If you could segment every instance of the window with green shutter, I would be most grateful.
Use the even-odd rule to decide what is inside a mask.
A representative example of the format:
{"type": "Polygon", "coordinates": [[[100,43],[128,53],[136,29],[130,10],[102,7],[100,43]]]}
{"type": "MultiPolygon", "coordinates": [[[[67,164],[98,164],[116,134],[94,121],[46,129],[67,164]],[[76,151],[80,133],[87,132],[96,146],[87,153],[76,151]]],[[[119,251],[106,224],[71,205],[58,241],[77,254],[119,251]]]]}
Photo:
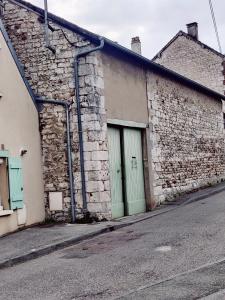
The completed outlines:
{"type": "Polygon", "coordinates": [[[9,183],[10,205],[11,210],[19,209],[23,208],[23,186],[22,167],[22,163],[21,158],[8,157],[8,163],[9,183]]]}
{"type": "Polygon", "coordinates": [[[9,200],[9,188],[8,169],[8,155],[7,151],[0,151],[0,216],[3,210],[8,210],[10,209],[9,200]]]}
{"type": "Polygon", "coordinates": [[[9,152],[5,150],[0,150],[0,216],[5,214],[5,212],[10,211],[17,209],[23,208],[23,185],[22,166],[22,162],[20,157],[10,157],[9,152]]]}

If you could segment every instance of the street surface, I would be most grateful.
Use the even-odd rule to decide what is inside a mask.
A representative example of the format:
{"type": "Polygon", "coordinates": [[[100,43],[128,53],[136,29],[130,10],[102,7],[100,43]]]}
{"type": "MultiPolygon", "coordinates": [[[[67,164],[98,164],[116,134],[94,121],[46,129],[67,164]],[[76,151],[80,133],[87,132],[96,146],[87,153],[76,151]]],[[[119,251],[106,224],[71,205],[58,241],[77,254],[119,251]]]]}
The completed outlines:
{"type": "Polygon", "coordinates": [[[178,207],[177,209],[122,229],[105,234],[79,244],[26,263],[21,264],[7,269],[0,270],[0,299],[5,300],[38,300],[113,299],[139,299],[162,300],[184,299],[189,300],[193,299],[216,300],[225,299],[225,191],[209,198],[183,206],[178,207]]]}

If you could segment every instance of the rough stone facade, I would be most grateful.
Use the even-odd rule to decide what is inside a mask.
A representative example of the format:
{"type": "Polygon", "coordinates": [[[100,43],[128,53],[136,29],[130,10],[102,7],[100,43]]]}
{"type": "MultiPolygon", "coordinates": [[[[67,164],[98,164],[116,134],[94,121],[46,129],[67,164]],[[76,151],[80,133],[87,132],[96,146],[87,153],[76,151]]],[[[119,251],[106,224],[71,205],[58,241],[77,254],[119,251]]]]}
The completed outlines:
{"type": "MultiPolygon", "coordinates": [[[[172,198],[180,194],[224,179],[225,157],[222,106],[220,99],[214,99],[176,82],[175,79],[167,79],[148,70],[144,69],[135,61],[136,68],[140,67],[142,76],[138,80],[144,80],[142,92],[137,95],[137,101],[142,102],[145,109],[147,133],[151,145],[147,150],[150,162],[149,175],[152,187],[151,192],[155,201],[159,203],[172,198]]],[[[26,75],[36,95],[46,98],[75,102],[74,57],[79,51],[93,47],[90,41],[81,36],[50,21],[50,42],[56,51],[55,55],[45,47],[43,19],[36,13],[20,5],[15,4],[13,0],[5,0],[4,22],[17,54],[25,69],[26,75]]],[[[80,59],[79,75],[84,146],[88,210],[99,219],[111,219],[111,205],[109,169],[109,159],[107,139],[107,118],[110,114],[106,111],[105,98],[108,78],[104,74],[104,62],[107,58],[107,50],[102,57],[99,51],[80,59]]],[[[70,220],[71,210],[67,168],[66,149],[65,112],[61,106],[45,105],[40,115],[40,128],[42,140],[46,205],[46,211],[47,217],[58,221],[70,220]],[[49,211],[49,196],[50,192],[63,192],[63,211],[49,211]]],[[[221,57],[209,55],[211,74],[207,77],[197,77],[200,71],[197,67],[197,63],[203,59],[200,54],[199,45],[189,41],[196,52],[196,71],[194,67],[186,68],[187,75],[195,72],[196,80],[222,92],[221,65],[221,57]],[[209,80],[213,73],[218,80],[216,86],[209,80]],[[216,64],[211,64],[214,59],[216,64]]],[[[82,217],[82,204],[78,137],[76,107],[74,102],[71,107],[72,121],[71,121],[74,174],[78,214],[82,217]]],[[[129,76],[122,72],[126,78],[124,82],[128,104],[120,110],[129,109],[129,100],[133,89],[127,88],[133,79],[128,84],[129,76]]],[[[185,51],[180,59],[170,68],[175,69],[185,65],[186,57],[182,63],[185,51]]],[[[171,55],[180,49],[181,53],[183,48],[188,49],[185,42],[181,40],[181,46],[171,51],[171,55]]],[[[120,119],[119,115],[115,112],[114,119],[120,119]]],[[[116,67],[115,61],[111,60],[110,64],[116,67]]],[[[130,69],[133,62],[128,60],[130,69]]],[[[121,69],[126,64],[120,64],[121,69]]],[[[128,116],[123,111],[121,115],[128,116]]],[[[118,84],[115,88],[120,90],[118,84]]],[[[188,58],[193,61],[192,57],[188,58]]]]}
{"type": "Polygon", "coordinates": [[[223,71],[222,72],[223,76],[223,80],[224,90],[224,95],[225,93],[225,56],[222,63],[223,71]]]}
{"type": "Polygon", "coordinates": [[[201,84],[217,91],[222,94],[224,94],[225,86],[224,88],[223,64],[224,56],[215,51],[210,50],[201,43],[195,40],[191,37],[186,34],[181,32],[174,41],[170,43],[170,45],[160,52],[158,56],[154,60],[158,63],[183,75],[201,84]]]}
{"type": "Polygon", "coordinates": [[[150,112],[150,136],[151,144],[154,196],[157,202],[161,202],[172,199],[176,196],[203,186],[207,186],[225,180],[225,153],[224,132],[222,110],[222,102],[204,95],[156,74],[148,73],[148,97],[150,112]]]}
{"type": "MultiPolygon", "coordinates": [[[[51,46],[56,48],[56,56],[45,47],[43,19],[35,13],[26,8],[9,1],[4,1],[4,22],[18,56],[24,67],[26,75],[36,95],[46,98],[64,100],[72,102],[75,98],[74,69],[74,56],[80,51],[94,46],[78,34],[73,33],[50,22],[51,29],[50,34],[51,46]]],[[[94,214],[100,219],[111,217],[107,140],[106,133],[107,128],[104,101],[104,88],[101,56],[96,53],[80,59],[79,73],[82,117],[84,144],[88,210],[94,214]]],[[[46,206],[47,218],[64,221],[70,219],[70,200],[67,170],[65,124],[65,112],[61,106],[44,105],[40,120],[40,126],[42,141],[46,206]],[[49,211],[49,192],[63,192],[63,211],[49,211]]],[[[76,107],[72,105],[72,132],[75,188],[78,214],[82,212],[81,184],[79,162],[79,145],[78,141],[76,107]]]]}

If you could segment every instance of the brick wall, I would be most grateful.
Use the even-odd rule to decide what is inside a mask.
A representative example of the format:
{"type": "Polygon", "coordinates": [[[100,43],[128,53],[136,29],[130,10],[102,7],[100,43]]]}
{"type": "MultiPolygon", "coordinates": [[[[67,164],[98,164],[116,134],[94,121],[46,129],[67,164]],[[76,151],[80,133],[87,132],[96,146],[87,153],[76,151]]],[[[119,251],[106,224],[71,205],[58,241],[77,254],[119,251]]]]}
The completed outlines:
{"type": "Polygon", "coordinates": [[[222,111],[222,102],[209,97],[155,74],[148,73],[148,97],[150,112],[150,135],[152,151],[152,163],[153,175],[154,195],[157,202],[161,202],[165,200],[169,200],[185,192],[204,186],[210,185],[225,179],[225,152],[224,133],[222,111]]]}
{"type": "Polygon", "coordinates": [[[180,35],[169,47],[165,49],[160,57],[156,58],[154,61],[165,66],[191,79],[219,92],[220,93],[224,94],[223,75],[222,73],[223,69],[222,65],[223,57],[218,55],[206,48],[205,48],[200,44],[185,36],[180,35]]]}
{"type": "MultiPolygon", "coordinates": [[[[81,36],[61,28],[51,22],[50,43],[56,50],[56,55],[44,47],[44,32],[43,19],[33,12],[8,1],[5,1],[4,22],[18,56],[24,67],[26,76],[34,91],[37,95],[52,99],[58,99],[70,101],[74,101],[75,96],[74,81],[74,56],[79,50],[94,47],[90,42],[81,36]],[[69,44],[68,38],[74,45],[69,44]]],[[[107,128],[104,101],[104,88],[101,56],[96,53],[81,59],[79,73],[82,114],[87,189],[88,209],[100,219],[111,217],[110,191],[109,186],[108,153],[106,133],[107,128]]],[[[52,218],[58,221],[70,220],[70,200],[67,170],[65,124],[65,114],[62,107],[57,106],[45,105],[41,114],[40,123],[42,142],[44,169],[44,177],[47,218],[52,218]],[[63,211],[49,211],[48,194],[54,191],[63,192],[63,211]]],[[[79,159],[79,145],[78,141],[76,107],[72,107],[72,128],[74,175],[78,213],[81,213],[82,204],[79,159]]]]}

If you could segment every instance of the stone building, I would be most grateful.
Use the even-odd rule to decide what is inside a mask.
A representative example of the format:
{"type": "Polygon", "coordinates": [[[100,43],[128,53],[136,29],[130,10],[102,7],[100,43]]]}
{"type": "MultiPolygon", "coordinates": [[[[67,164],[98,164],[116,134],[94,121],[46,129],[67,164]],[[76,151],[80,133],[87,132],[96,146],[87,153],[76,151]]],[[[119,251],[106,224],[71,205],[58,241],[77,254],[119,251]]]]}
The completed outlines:
{"type": "Polygon", "coordinates": [[[45,217],[44,202],[44,197],[41,150],[40,139],[38,112],[33,94],[29,88],[25,79],[10,41],[0,19],[0,236],[26,226],[44,221],[45,217]]]}
{"type": "MultiPolygon", "coordinates": [[[[48,104],[44,103],[40,107],[40,128],[42,143],[45,202],[47,218],[58,220],[71,220],[71,215],[76,218],[91,217],[99,219],[109,219],[141,212],[152,209],[163,201],[172,199],[178,195],[225,179],[224,124],[222,109],[222,102],[225,98],[219,91],[213,90],[153,62],[140,54],[140,45],[132,46],[138,53],[127,49],[114,42],[83,29],[52,14],[48,16],[49,45],[45,39],[44,10],[21,0],[4,0],[2,18],[13,45],[25,71],[25,75],[38,101],[48,100],[48,104]],[[72,151],[72,183],[68,165],[70,159],[68,148],[72,151]],[[66,109],[59,103],[55,105],[54,100],[59,100],[67,104],[66,109]],[[70,116],[69,141],[68,138],[68,114],[70,116]]],[[[132,43],[139,43],[138,39],[134,39],[132,43]]]]}
{"type": "Polygon", "coordinates": [[[223,94],[225,89],[224,87],[225,63],[224,65],[225,56],[219,52],[203,43],[199,39],[198,28],[198,24],[195,22],[187,25],[187,29],[188,33],[180,31],[159,51],[153,59],[157,63],[158,63],[195,81],[201,84],[217,91],[223,94]]]}

